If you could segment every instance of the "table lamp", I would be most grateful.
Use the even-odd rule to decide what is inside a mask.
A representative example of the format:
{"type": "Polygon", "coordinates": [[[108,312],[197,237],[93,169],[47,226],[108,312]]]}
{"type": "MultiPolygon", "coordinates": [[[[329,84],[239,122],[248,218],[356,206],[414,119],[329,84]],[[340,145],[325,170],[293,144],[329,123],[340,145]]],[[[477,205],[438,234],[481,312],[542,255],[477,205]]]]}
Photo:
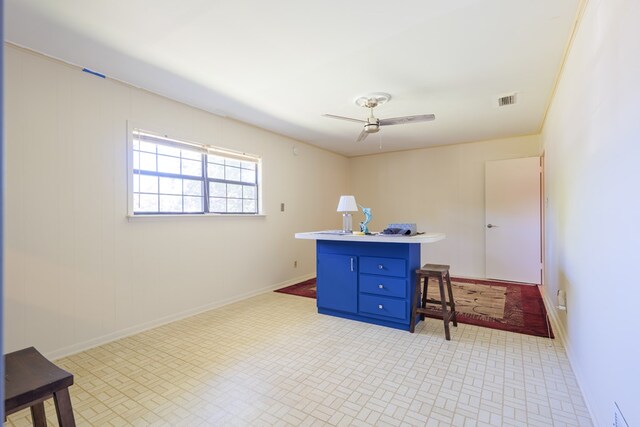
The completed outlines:
{"type": "Polygon", "coordinates": [[[350,212],[358,212],[358,207],[354,195],[342,195],[337,208],[337,212],[343,212],[343,227],[342,231],[346,233],[350,233],[353,231],[352,224],[352,216],[350,212]]]}

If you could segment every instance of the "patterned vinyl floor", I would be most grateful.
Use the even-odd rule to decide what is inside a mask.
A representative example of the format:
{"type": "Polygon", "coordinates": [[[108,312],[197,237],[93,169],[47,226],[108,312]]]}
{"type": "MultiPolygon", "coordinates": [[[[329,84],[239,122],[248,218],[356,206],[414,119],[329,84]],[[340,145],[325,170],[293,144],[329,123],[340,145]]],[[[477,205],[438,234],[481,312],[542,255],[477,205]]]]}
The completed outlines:
{"type": "MultiPolygon", "coordinates": [[[[95,426],[471,426],[592,426],[589,415],[564,351],[559,341],[461,324],[452,330],[452,341],[445,341],[441,321],[430,319],[418,325],[415,334],[317,314],[313,299],[271,292],[98,347],[57,361],[60,366],[75,374],[71,395],[77,424],[95,426]]],[[[28,409],[10,416],[6,426],[31,426],[28,409]]],[[[46,409],[50,426],[58,425],[53,407],[49,402],[46,409]]]]}

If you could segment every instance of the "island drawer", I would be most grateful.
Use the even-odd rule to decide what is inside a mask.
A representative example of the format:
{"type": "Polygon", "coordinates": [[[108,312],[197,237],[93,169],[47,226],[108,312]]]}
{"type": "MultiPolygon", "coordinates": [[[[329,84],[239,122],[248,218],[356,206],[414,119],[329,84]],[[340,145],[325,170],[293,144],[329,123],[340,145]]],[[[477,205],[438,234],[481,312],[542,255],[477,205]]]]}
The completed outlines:
{"type": "Polygon", "coordinates": [[[368,257],[360,257],[360,272],[365,273],[378,275],[402,277],[406,277],[406,261],[403,259],[395,258],[373,257],[368,257]]]}
{"type": "Polygon", "coordinates": [[[405,298],[407,293],[407,283],[406,279],[400,278],[362,274],[360,277],[360,292],[368,293],[400,298],[405,298]]]}
{"type": "Polygon", "coordinates": [[[359,299],[359,312],[367,314],[398,319],[403,320],[407,319],[407,301],[402,299],[396,299],[373,295],[360,294],[359,299]]]}

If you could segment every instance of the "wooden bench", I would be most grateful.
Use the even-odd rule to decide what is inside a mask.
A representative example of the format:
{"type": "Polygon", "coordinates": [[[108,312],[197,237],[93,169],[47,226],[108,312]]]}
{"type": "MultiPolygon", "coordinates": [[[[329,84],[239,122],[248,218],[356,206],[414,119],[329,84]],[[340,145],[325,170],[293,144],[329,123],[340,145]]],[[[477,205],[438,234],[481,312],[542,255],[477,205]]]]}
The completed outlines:
{"type": "Polygon", "coordinates": [[[55,404],[59,427],[75,427],[75,422],[68,387],[73,384],[74,379],[72,374],[58,367],[43,356],[33,346],[14,352],[5,355],[5,414],[9,415],[30,406],[34,427],[47,426],[44,404],[44,401],[53,397],[55,404]]]}

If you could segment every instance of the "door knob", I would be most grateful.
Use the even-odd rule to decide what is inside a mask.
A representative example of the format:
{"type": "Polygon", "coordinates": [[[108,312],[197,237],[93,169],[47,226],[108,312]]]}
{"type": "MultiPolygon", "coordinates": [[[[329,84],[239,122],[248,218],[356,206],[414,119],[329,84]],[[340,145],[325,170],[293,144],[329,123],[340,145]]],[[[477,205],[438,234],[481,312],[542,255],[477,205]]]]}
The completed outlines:
{"type": "Polygon", "coordinates": [[[497,225],[489,224],[488,223],[487,228],[491,228],[498,227],[497,225]]]}

